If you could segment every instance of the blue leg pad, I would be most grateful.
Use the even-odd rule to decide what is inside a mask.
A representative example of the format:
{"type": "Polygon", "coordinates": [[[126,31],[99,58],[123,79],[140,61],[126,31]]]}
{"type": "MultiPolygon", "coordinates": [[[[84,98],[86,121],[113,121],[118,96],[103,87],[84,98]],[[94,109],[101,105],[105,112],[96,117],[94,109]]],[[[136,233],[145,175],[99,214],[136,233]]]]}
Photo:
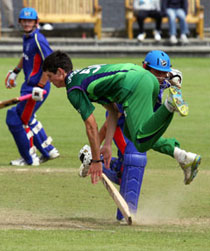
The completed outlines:
{"type": "MultiPolygon", "coordinates": [[[[124,164],[121,182],[120,187],[120,192],[123,197],[127,203],[131,212],[132,213],[136,213],[138,205],[138,203],[144,172],[144,171],[147,161],[146,153],[142,153],[137,152],[130,154],[125,154],[124,157],[124,164]]],[[[117,219],[120,220],[124,217],[123,216],[118,208],[117,215],[117,219]]]]}
{"type": "Polygon", "coordinates": [[[32,159],[30,153],[29,155],[30,146],[30,142],[27,136],[26,132],[24,128],[21,120],[19,116],[16,111],[16,107],[10,108],[7,112],[6,122],[9,129],[12,134],[18,148],[20,154],[28,164],[32,164],[32,159]]]}
{"type": "Polygon", "coordinates": [[[119,159],[112,157],[110,165],[110,169],[106,169],[103,163],[103,173],[105,173],[108,178],[113,182],[118,185],[120,184],[120,180],[121,176],[120,170],[122,166],[122,161],[119,159]]]}
{"type": "Polygon", "coordinates": [[[40,152],[43,156],[49,158],[49,153],[54,147],[48,141],[48,136],[47,136],[45,131],[40,122],[35,119],[29,124],[29,125],[32,131],[33,131],[34,137],[34,144],[36,147],[40,152]]]}

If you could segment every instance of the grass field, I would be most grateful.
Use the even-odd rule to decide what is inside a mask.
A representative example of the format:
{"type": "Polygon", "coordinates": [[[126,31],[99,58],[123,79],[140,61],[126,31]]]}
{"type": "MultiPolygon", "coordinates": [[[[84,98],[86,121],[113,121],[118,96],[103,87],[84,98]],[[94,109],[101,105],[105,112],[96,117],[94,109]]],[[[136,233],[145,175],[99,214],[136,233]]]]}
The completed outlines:
{"type": "MultiPolygon", "coordinates": [[[[185,251],[210,250],[210,174],[209,133],[210,129],[209,96],[210,91],[209,74],[209,59],[189,58],[173,58],[172,63],[174,68],[182,69],[184,75],[183,94],[190,107],[189,117],[183,118],[176,114],[165,135],[167,137],[176,137],[181,143],[182,148],[202,155],[202,163],[198,176],[192,184],[188,186],[183,185],[183,174],[174,159],[152,151],[148,151],[148,162],[145,173],[139,205],[139,209],[135,219],[135,224],[131,226],[121,225],[115,221],[116,207],[101,182],[95,186],[90,183],[89,177],[84,179],[78,177],[78,168],[80,164],[77,156],[80,149],[87,141],[83,123],[78,114],[73,109],[66,98],[65,89],[57,89],[52,86],[51,93],[43,108],[37,113],[37,118],[41,121],[47,132],[53,139],[54,145],[59,149],[61,157],[43,164],[39,167],[32,167],[16,168],[9,166],[9,161],[19,157],[16,147],[5,123],[6,109],[0,110],[0,130],[1,134],[0,147],[0,251],[10,251],[49,250],[53,251],[68,250],[74,251],[81,250],[99,251],[103,250],[124,251],[146,250],[157,251],[185,251]]],[[[1,83],[0,100],[8,99],[19,95],[19,91],[23,77],[22,73],[18,78],[18,87],[12,90],[5,90],[4,85],[4,77],[9,69],[13,68],[19,59],[0,59],[1,75],[1,83]]],[[[94,59],[72,59],[76,69],[92,64],[126,62],[141,63],[143,59],[131,58],[94,59]]],[[[100,128],[104,120],[104,109],[97,105],[94,112],[100,128]]]]}

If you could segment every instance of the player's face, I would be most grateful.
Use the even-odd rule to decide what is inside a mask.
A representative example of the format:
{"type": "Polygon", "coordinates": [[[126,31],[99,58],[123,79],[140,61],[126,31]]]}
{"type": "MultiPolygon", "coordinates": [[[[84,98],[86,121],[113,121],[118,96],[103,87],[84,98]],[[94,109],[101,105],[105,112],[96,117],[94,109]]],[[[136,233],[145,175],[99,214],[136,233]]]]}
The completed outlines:
{"type": "Polygon", "coordinates": [[[151,70],[150,70],[153,75],[155,75],[158,80],[160,85],[162,84],[164,80],[168,77],[168,72],[159,71],[151,68],[151,70]]]}
{"type": "Polygon", "coordinates": [[[64,87],[65,87],[65,81],[66,73],[62,70],[58,69],[56,73],[57,74],[47,71],[46,72],[46,73],[49,79],[49,81],[53,83],[57,88],[64,87]]]}
{"type": "Polygon", "coordinates": [[[37,21],[35,20],[26,19],[22,19],[21,18],[20,23],[25,33],[29,33],[34,30],[37,26],[37,21]]]}

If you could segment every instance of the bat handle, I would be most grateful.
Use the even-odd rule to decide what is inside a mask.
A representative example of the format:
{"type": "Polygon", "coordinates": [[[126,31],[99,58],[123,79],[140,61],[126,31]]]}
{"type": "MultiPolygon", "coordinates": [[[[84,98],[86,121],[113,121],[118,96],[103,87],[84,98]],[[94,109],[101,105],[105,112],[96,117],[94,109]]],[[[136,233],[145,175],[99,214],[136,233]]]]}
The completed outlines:
{"type": "MultiPolygon", "coordinates": [[[[20,101],[23,101],[31,98],[32,96],[32,94],[27,94],[25,95],[21,96],[17,99],[20,101]]],[[[45,90],[43,90],[43,94],[46,94],[48,92],[45,90]]]]}

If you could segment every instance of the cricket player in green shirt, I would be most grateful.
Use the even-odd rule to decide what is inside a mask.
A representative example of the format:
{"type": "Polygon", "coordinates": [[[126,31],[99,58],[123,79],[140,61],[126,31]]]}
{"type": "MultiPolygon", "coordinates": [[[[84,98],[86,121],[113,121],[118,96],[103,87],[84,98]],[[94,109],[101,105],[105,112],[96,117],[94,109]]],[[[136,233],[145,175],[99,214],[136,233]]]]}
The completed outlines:
{"type": "MultiPolygon", "coordinates": [[[[116,128],[118,117],[118,112],[114,103],[122,104],[125,115],[125,126],[124,133],[135,145],[139,152],[144,152],[150,149],[166,130],[172,120],[174,112],[178,112],[182,116],[188,115],[188,106],[182,98],[180,89],[175,86],[169,87],[169,95],[157,111],[153,112],[157,100],[160,88],[159,86],[163,81],[168,79],[168,74],[171,70],[170,65],[170,59],[166,53],[161,52],[156,65],[160,64],[164,70],[161,71],[153,69],[151,72],[135,64],[117,64],[93,65],[83,69],[73,71],[73,66],[71,60],[66,53],[57,50],[46,58],[43,65],[43,71],[47,73],[50,81],[57,87],[66,87],[68,99],[73,106],[80,114],[85,124],[92,154],[92,160],[89,172],[93,184],[96,184],[102,173],[101,153],[103,156],[105,167],[109,168],[110,161],[112,156],[111,147],[113,136],[116,128]],[[103,147],[100,149],[100,143],[97,124],[93,112],[95,108],[93,104],[95,102],[101,104],[109,111],[109,115],[107,119],[107,131],[103,147]]],[[[191,170],[193,176],[195,170],[191,170]]]]}

